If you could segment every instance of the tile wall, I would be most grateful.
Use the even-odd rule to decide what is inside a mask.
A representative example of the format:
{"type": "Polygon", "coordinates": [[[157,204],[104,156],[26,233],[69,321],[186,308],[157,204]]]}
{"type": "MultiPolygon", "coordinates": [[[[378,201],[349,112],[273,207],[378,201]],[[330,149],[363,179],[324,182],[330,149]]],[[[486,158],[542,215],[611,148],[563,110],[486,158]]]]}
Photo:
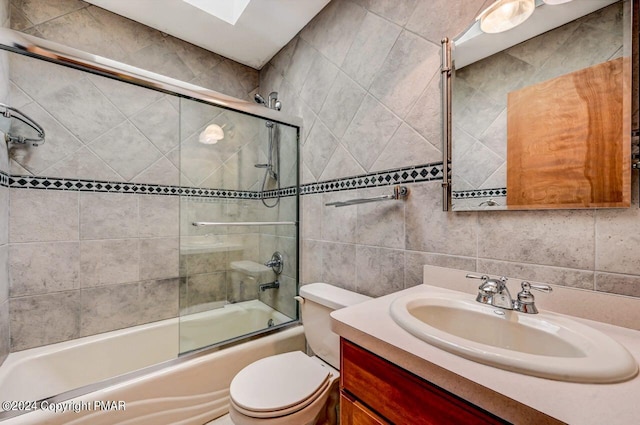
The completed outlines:
{"type": "MultiPolygon", "coordinates": [[[[371,295],[382,295],[421,283],[423,263],[516,277],[604,292],[640,297],[640,212],[637,199],[638,185],[636,174],[633,187],[633,206],[627,210],[498,212],[442,212],[440,181],[409,184],[412,193],[406,202],[368,204],[342,208],[324,207],[326,202],[388,193],[389,188],[361,189],[302,195],[302,283],[324,281],[371,295]]],[[[302,152],[304,184],[361,175],[384,169],[441,161],[440,123],[439,56],[441,37],[458,35],[491,1],[477,0],[334,0],[261,71],[261,90],[279,90],[289,113],[301,115],[305,121],[302,152]]]]}
{"type": "MultiPolygon", "coordinates": [[[[11,288],[0,287],[6,296],[0,296],[0,326],[11,325],[11,350],[15,351],[175,316],[179,313],[180,274],[179,239],[180,196],[127,193],[93,193],[89,191],[26,189],[28,183],[0,189],[12,206],[9,227],[11,288]]],[[[37,148],[11,148],[11,175],[57,178],[38,181],[38,188],[52,188],[51,183],[76,179],[129,183],[138,188],[148,184],[168,187],[181,185],[212,187],[179,174],[179,101],[172,97],[123,83],[12,54],[9,63],[10,101],[44,126],[47,132],[47,143],[37,148]]],[[[248,100],[259,83],[257,71],[81,1],[11,0],[11,28],[248,100]]],[[[196,113],[186,127],[194,134],[209,122],[196,113]]],[[[7,351],[8,341],[2,340],[0,352],[7,351]]],[[[6,340],[9,331],[0,333],[6,340]]]]}
{"type": "MultiPolygon", "coordinates": [[[[4,361],[10,350],[9,309],[9,288],[8,255],[9,251],[8,238],[9,200],[9,189],[4,185],[0,184],[0,365],[4,361]]],[[[0,102],[7,104],[9,99],[9,90],[8,55],[5,51],[0,51],[0,102]]],[[[0,157],[0,174],[6,174],[8,171],[8,153],[6,145],[4,142],[4,133],[7,123],[5,122],[0,123],[0,157]]],[[[9,27],[9,0],[0,0],[0,26],[5,27],[9,27]]]]}

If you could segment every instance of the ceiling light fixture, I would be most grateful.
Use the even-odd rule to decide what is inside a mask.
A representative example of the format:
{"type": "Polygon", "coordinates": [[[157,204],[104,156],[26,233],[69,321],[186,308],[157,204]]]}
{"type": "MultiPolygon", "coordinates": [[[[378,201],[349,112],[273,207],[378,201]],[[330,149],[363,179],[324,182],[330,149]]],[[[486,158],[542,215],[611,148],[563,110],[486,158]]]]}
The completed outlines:
{"type": "Polygon", "coordinates": [[[222,127],[216,124],[211,124],[204,129],[200,134],[198,139],[200,143],[210,145],[215,144],[219,141],[223,139],[225,135],[222,127]]]}
{"type": "Polygon", "coordinates": [[[535,8],[535,0],[498,0],[482,12],[477,18],[480,22],[480,27],[483,32],[488,33],[498,33],[507,31],[519,25],[531,16],[535,8]]]}

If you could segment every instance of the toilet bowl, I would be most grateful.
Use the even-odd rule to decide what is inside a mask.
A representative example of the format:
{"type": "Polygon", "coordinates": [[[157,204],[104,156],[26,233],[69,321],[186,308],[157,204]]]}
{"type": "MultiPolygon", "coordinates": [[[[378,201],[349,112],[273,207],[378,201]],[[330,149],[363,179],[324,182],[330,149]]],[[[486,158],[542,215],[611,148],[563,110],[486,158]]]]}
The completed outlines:
{"type": "Polygon", "coordinates": [[[230,388],[230,416],[235,425],[332,425],[337,423],[337,413],[339,373],[339,337],[330,330],[330,311],[368,300],[369,297],[323,283],[315,283],[301,287],[300,297],[296,297],[301,304],[302,317],[308,344],[317,355],[309,356],[300,351],[286,353],[268,357],[257,361],[244,368],[233,378],[230,388]]]}

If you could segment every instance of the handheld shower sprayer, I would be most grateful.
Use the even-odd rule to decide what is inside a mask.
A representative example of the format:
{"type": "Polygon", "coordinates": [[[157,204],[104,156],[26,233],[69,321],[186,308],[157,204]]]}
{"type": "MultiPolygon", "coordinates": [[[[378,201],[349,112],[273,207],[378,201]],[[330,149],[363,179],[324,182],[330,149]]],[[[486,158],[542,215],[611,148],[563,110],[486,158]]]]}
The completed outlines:
{"type": "MultiPolygon", "coordinates": [[[[280,178],[279,174],[280,158],[280,151],[279,138],[277,135],[277,124],[271,121],[267,120],[264,125],[268,128],[269,135],[268,160],[266,164],[262,163],[253,165],[257,168],[264,168],[265,172],[262,184],[261,199],[264,205],[270,208],[275,207],[279,202],[279,194],[274,204],[268,204],[265,199],[264,194],[266,188],[268,175],[272,179],[277,182],[278,192],[280,189],[280,178]]],[[[268,95],[266,99],[258,93],[253,96],[256,103],[261,104],[270,109],[280,111],[282,107],[282,103],[278,99],[278,93],[274,91],[268,95]]]]}

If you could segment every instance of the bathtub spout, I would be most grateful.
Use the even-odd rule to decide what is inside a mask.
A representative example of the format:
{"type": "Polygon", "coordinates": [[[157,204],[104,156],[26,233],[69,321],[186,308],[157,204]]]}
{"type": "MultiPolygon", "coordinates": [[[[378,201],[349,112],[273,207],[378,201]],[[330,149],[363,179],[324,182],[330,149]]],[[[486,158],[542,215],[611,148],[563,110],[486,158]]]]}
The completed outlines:
{"type": "Polygon", "coordinates": [[[278,289],[280,285],[280,281],[276,280],[274,282],[262,284],[259,285],[259,289],[262,293],[263,292],[268,289],[278,289]]]}

